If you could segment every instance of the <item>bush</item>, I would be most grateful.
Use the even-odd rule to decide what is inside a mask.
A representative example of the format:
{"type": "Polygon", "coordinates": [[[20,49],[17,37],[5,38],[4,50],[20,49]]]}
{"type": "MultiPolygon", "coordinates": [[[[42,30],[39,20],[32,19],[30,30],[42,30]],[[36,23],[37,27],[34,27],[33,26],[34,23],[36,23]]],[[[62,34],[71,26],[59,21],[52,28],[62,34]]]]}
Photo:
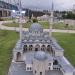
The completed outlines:
{"type": "Polygon", "coordinates": [[[35,23],[39,21],[37,19],[33,19],[33,23],[35,23]]]}
{"type": "Polygon", "coordinates": [[[0,21],[4,21],[1,17],[0,20],[0,21]]]}

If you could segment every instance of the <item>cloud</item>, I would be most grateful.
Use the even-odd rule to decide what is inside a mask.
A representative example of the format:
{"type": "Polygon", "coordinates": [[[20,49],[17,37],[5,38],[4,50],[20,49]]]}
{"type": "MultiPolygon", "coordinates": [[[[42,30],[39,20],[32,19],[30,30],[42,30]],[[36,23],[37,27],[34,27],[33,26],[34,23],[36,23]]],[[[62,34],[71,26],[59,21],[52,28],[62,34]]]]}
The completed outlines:
{"type": "MultiPolygon", "coordinates": [[[[36,8],[47,9],[51,9],[52,0],[21,0],[22,4],[23,7],[28,8],[36,8]]],[[[73,4],[75,4],[75,0],[53,0],[54,4],[54,8],[58,10],[62,10],[71,9],[73,8],[73,4]]],[[[11,0],[11,3],[15,3],[16,2],[17,4],[18,0],[11,0]]],[[[7,1],[8,0],[6,0],[6,1],[7,1]]]]}
{"type": "Polygon", "coordinates": [[[58,6],[62,8],[59,9],[72,9],[74,4],[75,4],[75,0],[56,0],[56,2],[55,0],[56,4],[60,5],[58,6]]]}
{"type": "MultiPolygon", "coordinates": [[[[52,0],[22,0],[23,5],[22,3],[23,7],[29,7],[34,8],[35,7],[36,8],[49,9],[51,8],[52,0]]],[[[55,9],[59,10],[63,10],[70,9],[74,6],[72,5],[75,4],[75,0],[54,0],[53,3],[54,1],[54,5],[55,9]]]]}

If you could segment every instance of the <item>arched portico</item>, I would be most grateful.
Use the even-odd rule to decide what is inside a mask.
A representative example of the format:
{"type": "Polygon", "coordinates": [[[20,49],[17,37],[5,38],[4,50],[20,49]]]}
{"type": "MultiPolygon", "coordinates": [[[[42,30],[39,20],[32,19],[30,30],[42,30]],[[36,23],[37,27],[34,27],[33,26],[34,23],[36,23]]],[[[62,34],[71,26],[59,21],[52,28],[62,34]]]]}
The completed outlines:
{"type": "Polygon", "coordinates": [[[29,45],[29,51],[32,51],[33,49],[33,45],[29,45]]]}
{"type": "Polygon", "coordinates": [[[27,45],[24,45],[23,49],[23,53],[25,53],[27,51],[28,47],[27,45]]]}
{"type": "Polygon", "coordinates": [[[44,45],[42,45],[41,48],[42,51],[46,51],[46,46],[44,45]]]}
{"type": "Polygon", "coordinates": [[[35,47],[35,51],[41,50],[40,49],[40,45],[37,44],[35,47]]]}
{"type": "Polygon", "coordinates": [[[51,48],[49,44],[47,47],[47,51],[50,52],[51,52],[51,48]]]}
{"type": "Polygon", "coordinates": [[[18,61],[16,62],[21,61],[21,53],[19,52],[17,52],[16,57],[16,61],[18,61]]]}

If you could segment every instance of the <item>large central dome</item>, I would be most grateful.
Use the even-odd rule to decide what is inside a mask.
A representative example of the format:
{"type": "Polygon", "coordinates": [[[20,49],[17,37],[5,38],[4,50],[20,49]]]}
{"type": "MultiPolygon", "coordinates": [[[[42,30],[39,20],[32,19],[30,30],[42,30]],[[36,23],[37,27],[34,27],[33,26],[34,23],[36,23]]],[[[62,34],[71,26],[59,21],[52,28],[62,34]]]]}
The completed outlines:
{"type": "Polygon", "coordinates": [[[47,57],[46,53],[42,51],[39,51],[35,53],[35,56],[34,54],[35,59],[42,61],[42,60],[46,60],[47,58],[47,57]]]}
{"type": "Polygon", "coordinates": [[[43,32],[43,29],[39,23],[33,23],[30,28],[29,31],[32,32],[43,32]]]}

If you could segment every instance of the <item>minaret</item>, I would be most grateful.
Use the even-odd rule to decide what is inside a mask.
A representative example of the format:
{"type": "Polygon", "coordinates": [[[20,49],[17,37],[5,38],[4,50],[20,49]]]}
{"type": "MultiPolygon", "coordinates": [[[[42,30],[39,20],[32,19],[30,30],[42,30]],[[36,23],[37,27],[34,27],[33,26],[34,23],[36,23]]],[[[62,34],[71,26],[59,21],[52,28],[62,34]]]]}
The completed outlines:
{"type": "Polygon", "coordinates": [[[53,10],[54,6],[52,1],[52,3],[51,14],[51,16],[49,18],[49,33],[52,38],[52,32],[53,20],[53,10]]]}
{"type": "Polygon", "coordinates": [[[73,13],[75,13],[75,3],[73,6],[73,13]]]}
{"type": "Polygon", "coordinates": [[[22,40],[22,12],[21,14],[22,9],[21,4],[21,0],[18,0],[19,5],[18,3],[18,9],[20,14],[19,15],[19,30],[20,36],[20,40],[22,40]]]}
{"type": "Polygon", "coordinates": [[[32,20],[34,17],[33,12],[32,14],[32,20]]]}

